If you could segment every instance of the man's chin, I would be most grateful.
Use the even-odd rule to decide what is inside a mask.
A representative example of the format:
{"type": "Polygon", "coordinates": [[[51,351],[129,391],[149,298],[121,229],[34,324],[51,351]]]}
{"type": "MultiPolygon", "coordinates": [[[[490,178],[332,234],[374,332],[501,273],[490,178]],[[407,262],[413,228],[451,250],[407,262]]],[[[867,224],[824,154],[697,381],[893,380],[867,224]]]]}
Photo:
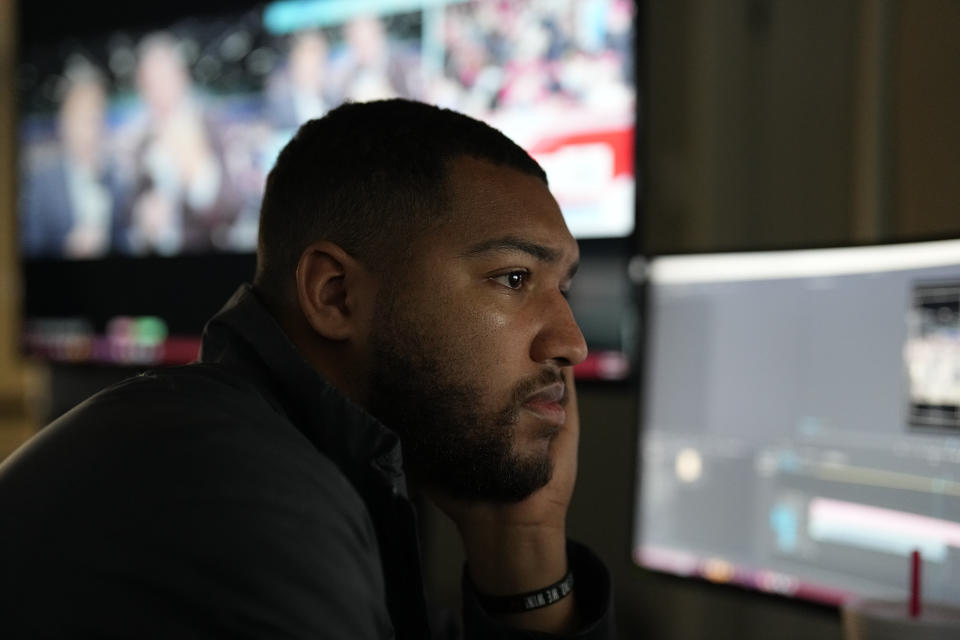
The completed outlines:
{"type": "Polygon", "coordinates": [[[413,482],[438,491],[454,499],[469,502],[481,502],[507,504],[517,503],[523,501],[548,484],[552,476],[553,468],[552,461],[547,453],[549,443],[545,443],[543,453],[537,452],[523,460],[515,460],[508,464],[500,465],[501,469],[469,474],[465,474],[463,469],[450,469],[435,466],[424,474],[418,473],[418,468],[410,469],[409,473],[413,482]]]}
{"type": "Polygon", "coordinates": [[[544,458],[551,459],[551,446],[562,429],[562,425],[558,425],[553,422],[540,420],[535,414],[528,414],[517,424],[517,432],[514,438],[513,447],[515,456],[521,456],[528,462],[535,458],[544,458]]]}

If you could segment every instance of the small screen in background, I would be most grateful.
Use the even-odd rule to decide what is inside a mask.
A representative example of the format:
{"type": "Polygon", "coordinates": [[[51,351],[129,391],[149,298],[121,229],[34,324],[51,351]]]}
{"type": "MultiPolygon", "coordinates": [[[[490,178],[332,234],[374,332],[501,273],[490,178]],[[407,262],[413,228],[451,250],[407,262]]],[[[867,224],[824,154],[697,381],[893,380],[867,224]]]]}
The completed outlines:
{"type": "Polygon", "coordinates": [[[955,429],[960,436],[960,280],[921,283],[914,287],[913,305],[910,311],[905,357],[910,379],[910,417],[912,425],[919,428],[925,427],[955,429]]]}

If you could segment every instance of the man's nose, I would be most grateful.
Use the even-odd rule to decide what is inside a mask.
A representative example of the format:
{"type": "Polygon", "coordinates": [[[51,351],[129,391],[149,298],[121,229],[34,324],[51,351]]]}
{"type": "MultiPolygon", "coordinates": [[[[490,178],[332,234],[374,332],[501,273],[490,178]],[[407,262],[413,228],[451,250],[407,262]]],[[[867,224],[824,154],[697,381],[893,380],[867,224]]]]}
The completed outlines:
{"type": "Polygon", "coordinates": [[[558,292],[555,299],[544,310],[545,320],[531,347],[531,358],[537,362],[552,362],[562,367],[577,365],[587,357],[587,345],[566,299],[558,292]]]}

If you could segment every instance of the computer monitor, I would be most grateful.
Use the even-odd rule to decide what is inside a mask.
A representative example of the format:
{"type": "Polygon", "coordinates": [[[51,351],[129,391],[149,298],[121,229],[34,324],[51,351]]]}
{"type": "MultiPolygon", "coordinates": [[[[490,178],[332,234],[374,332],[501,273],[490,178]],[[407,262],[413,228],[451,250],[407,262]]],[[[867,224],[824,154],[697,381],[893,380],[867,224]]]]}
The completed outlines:
{"type": "MultiPolygon", "coordinates": [[[[635,10],[632,0],[529,2],[514,3],[455,0],[287,0],[271,3],[216,1],[217,11],[192,12],[188,2],[173,2],[180,12],[174,19],[165,3],[140,7],[138,25],[113,24],[110,12],[80,11],[56,33],[44,28],[50,16],[26,6],[19,64],[19,237],[22,257],[24,343],[28,354],[56,361],[146,364],[186,362],[195,355],[201,327],[240,282],[252,279],[260,199],[266,177],[279,151],[301,124],[344,102],[399,96],[454,108],[493,124],[529,151],[543,165],[572,233],[597,247],[627,247],[634,228],[636,84],[634,58],[635,10]]],[[[618,347],[617,327],[601,320],[588,323],[600,331],[591,342],[618,347]]],[[[600,372],[623,371],[624,357],[614,354],[613,366],[598,366],[600,372]]],[[[607,273],[608,267],[599,264],[583,271],[607,273]]],[[[622,300],[601,298],[604,305],[622,306],[622,300]]]]}
{"type": "Polygon", "coordinates": [[[960,239],[913,243],[822,249],[655,257],[646,264],[645,345],[633,552],[635,562],[642,567],[832,604],[865,597],[906,598],[909,591],[909,560],[914,549],[922,556],[922,592],[927,599],[960,605],[960,239]]]}

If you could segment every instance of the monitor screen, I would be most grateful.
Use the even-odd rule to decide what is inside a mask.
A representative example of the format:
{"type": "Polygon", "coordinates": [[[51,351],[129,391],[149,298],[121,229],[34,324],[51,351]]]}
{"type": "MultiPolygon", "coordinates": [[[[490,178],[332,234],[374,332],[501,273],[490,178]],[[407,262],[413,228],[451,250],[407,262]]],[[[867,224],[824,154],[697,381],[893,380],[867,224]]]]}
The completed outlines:
{"type": "Polygon", "coordinates": [[[811,250],[657,257],[646,264],[646,343],[633,550],[637,565],[838,605],[852,597],[906,598],[909,588],[909,559],[915,549],[922,555],[922,590],[927,599],[960,604],[960,240],[811,250]]]}
{"type": "Polygon", "coordinates": [[[194,336],[237,284],[252,277],[260,200],[266,176],[278,153],[300,124],[344,102],[401,96],[457,109],[493,124],[524,147],[543,165],[572,233],[582,239],[624,239],[634,231],[634,137],[636,102],[634,75],[634,3],[629,0],[494,2],[455,0],[305,0],[256,5],[244,2],[233,12],[158,22],[150,28],[104,28],[101,33],[24,42],[21,48],[19,82],[20,249],[24,260],[24,309],[27,351],[53,359],[108,360],[131,352],[146,360],[179,360],[194,347],[175,336],[194,336]],[[111,340],[146,345],[181,345],[170,349],[113,349],[111,340]]]}
{"type": "Polygon", "coordinates": [[[301,123],[344,101],[403,96],[451,107],[492,123],[531,152],[543,164],[573,233],[582,238],[628,236],[634,227],[632,3],[622,0],[595,2],[504,3],[422,0],[352,3],[329,1],[281,2],[222,18],[191,19],[148,33],[119,32],[27,49],[21,67],[21,247],[25,257],[94,258],[109,254],[167,256],[215,251],[249,252],[255,248],[258,207],[264,180],[279,150],[301,123]]]}

